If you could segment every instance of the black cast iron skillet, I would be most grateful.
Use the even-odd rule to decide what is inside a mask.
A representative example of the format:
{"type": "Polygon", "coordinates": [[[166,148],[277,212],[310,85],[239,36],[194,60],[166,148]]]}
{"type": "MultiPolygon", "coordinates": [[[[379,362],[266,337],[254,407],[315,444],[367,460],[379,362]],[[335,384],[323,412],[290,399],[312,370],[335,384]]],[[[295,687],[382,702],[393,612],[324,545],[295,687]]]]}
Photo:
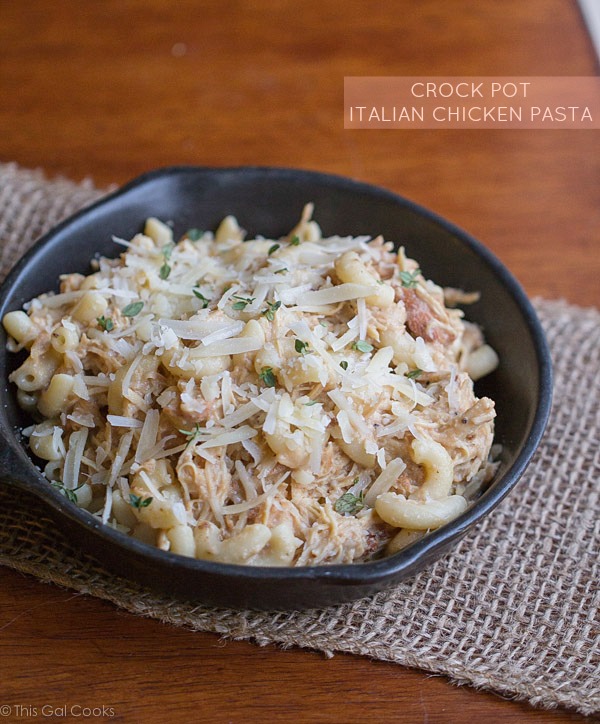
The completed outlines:
{"type": "Polygon", "coordinates": [[[327,606],[373,594],[428,566],[456,543],[470,527],[477,525],[514,487],[538,445],[548,417],[551,399],[551,367],[548,349],[538,319],[517,281],[487,249],[461,230],[427,210],[388,191],[340,177],[301,170],[256,167],[222,168],[174,167],[146,174],[51,230],[16,266],[0,288],[0,317],[43,292],[57,288],[59,275],[68,272],[90,273],[89,260],[97,254],[115,257],[122,250],[111,241],[112,234],[127,240],[143,228],[144,220],[150,215],[174,222],[175,238],[190,228],[214,229],[226,214],[235,214],[251,238],[257,233],[277,239],[294,226],[306,201],[315,202],[315,217],[326,235],[380,235],[406,247],[407,253],[418,260],[425,275],[441,285],[481,291],[481,300],[467,309],[467,318],[481,325],[500,358],[500,368],[476,385],[478,394],[491,396],[497,407],[496,441],[503,445],[499,471],[482,496],[459,518],[393,556],[367,563],[292,569],[240,566],[190,559],[155,549],[101,524],[96,518],[73,505],[45,481],[27,450],[18,430],[30,422],[17,406],[14,386],[7,382],[8,375],[23,359],[5,351],[5,331],[0,331],[0,481],[43,499],[57,523],[71,539],[116,573],[160,591],[209,604],[240,608],[297,609],[327,606]]]}

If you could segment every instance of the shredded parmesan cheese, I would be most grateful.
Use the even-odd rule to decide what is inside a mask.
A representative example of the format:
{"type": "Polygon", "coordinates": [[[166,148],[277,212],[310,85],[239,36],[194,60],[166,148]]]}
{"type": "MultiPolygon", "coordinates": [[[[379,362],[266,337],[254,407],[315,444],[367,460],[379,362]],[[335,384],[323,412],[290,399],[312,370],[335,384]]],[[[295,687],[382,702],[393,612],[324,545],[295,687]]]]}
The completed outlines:
{"type": "Polygon", "coordinates": [[[136,428],[140,428],[144,425],[142,422],[134,418],[122,416],[112,415],[107,415],[107,422],[114,427],[136,428]]]}
{"type": "MultiPolygon", "coordinates": [[[[170,224],[153,217],[131,241],[113,238],[124,251],[118,259],[98,258],[95,272],[84,282],[80,274],[62,276],[60,294],[44,294],[25,305],[32,332],[25,340],[9,340],[9,350],[30,349],[31,360],[49,360],[54,372],[31,394],[23,367],[9,378],[48,413],[48,419],[24,429],[32,452],[44,461],[46,476],[69,491],[103,523],[177,553],[253,565],[311,565],[360,561],[381,555],[410,510],[422,516],[414,524],[423,526],[425,508],[431,501],[419,491],[442,490],[456,511],[464,509],[463,495],[475,495],[492,476],[493,402],[475,397],[469,370],[487,371],[497,358],[474,325],[463,322],[461,312],[445,307],[443,290],[421,276],[416,262],[381,237],[323,237],[308,203],[297,226],[285,237],[245,239],[235,217],[227,217],[214,233],[191,229],[177,242],[170,224]]],[[[444,499],[432,502],[441,511],[444,499]]]]}

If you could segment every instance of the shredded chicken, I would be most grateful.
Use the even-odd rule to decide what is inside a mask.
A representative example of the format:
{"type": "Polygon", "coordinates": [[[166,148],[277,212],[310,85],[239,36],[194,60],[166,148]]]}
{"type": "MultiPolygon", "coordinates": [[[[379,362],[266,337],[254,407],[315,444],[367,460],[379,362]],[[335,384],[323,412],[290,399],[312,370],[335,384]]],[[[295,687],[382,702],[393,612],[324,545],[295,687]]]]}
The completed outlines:
{"type": "MultiPolygon", "coordinates": [[[[46,462],[45,475],[63,493],[109,525],[143,541],[180,554],[232,563],[298,566],[362,561],[381,555],[402,530],[426,532],[465,509],[464,491],[472,498],[492,478],[493,401],[476,397],[468,370],[472,354],[479,351],[478,369],[487,372],[482,331],[445,303],[444,290],[423,277],[416,262],[381,237],[323,237],[308,204],[293,231],[278,240],[247,239],[233,217],[227,217],[214,234],[191,229],[176,243],[170,227],[155,218],[132,241],[114,240],[127,248],[118,259],[98,259],[92,275],[64,274],[59,294],[46,293],[26,305],[27,316],[4,319],[13,349],[28,348],[30,357],[12,376],[24,407],[45,419],[25,430],[34,453],[46,462]],[[416,506],[428,514],[436,505],[454,501],[454,511],[425,528],[396,520],[416,506]]],[[[452,303],[474,301],[477,295],[445,290],[452,303]]]]}

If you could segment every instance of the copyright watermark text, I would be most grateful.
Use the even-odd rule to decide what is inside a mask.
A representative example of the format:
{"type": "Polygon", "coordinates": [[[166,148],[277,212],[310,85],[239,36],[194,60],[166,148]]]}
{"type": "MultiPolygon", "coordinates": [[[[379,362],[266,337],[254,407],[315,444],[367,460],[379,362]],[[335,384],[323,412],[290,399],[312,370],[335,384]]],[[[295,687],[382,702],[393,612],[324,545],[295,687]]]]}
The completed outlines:
{"type": "Polygon", "coordinates": [[[106,705],[94,706],[90,706],[79,704],[50,704],[34,705],[15,703],[17,704],[0,704],[0,717],[12,720],[45,717],[66,717],[86,719],[109,719],[115,717],[116,713],[114,707],[106,705]]]}

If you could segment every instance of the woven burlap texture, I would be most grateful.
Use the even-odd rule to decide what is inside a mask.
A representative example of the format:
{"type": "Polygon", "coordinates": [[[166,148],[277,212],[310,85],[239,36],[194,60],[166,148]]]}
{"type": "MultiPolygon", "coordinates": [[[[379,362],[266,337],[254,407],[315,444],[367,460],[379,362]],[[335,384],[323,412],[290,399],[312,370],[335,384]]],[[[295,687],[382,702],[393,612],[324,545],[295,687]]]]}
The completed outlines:
{"type": "MultiPolygon", "coordinates": [[[[0,563],[42,579],[108,600],[131,612],[195,630],[212,631],[229,637],[334,652],[350,652],[450,676],[453,681],[491,690],[544,707],[565,706],[587,714],[600,710],[599,578],[600,568],[599,434],[600,430],[600,312],[538,299],[536,306],[551,345],[555,369],[555,393],[552,417],[542,445],[516,490],[446,558],[394,589],[354,603],[320,610],[291,613],[237,611],[209,608],[197,602],[184,603],[151,593],[112,575],[61,536],[41,504],[12,489],[0,488],[0,563]]],[[[89,183],[77,185],[65,180],[48,181],[39,173],[0,163],[0,272],[2,276],[38,235],[69,214],[102,194],[89,183]]]]}

